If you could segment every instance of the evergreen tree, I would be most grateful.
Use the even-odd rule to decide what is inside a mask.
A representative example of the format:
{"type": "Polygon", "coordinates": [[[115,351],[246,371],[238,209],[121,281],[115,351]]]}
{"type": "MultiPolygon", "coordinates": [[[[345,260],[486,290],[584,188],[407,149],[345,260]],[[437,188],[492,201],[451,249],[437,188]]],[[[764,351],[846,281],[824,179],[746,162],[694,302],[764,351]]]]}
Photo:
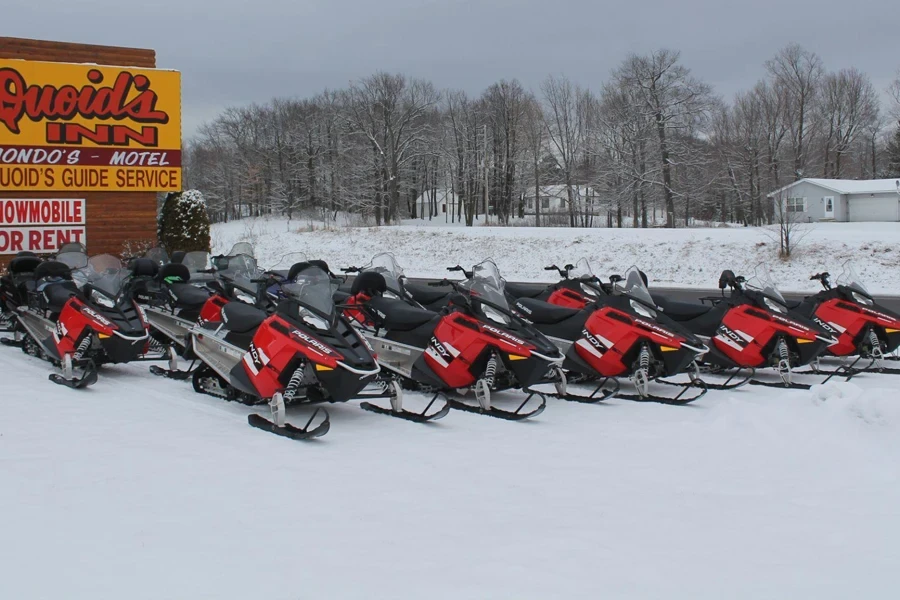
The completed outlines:
{"type": "Polygon", "coordinates": [[[900,177],[900,122],[899,122],[892,137],[887,146],[886,151],[888,161],[887,170],[887,177],[900,177]]]}
{"type": "Polygon", "coordinates": [[[188,190],[184,192],[175,192],[168,194],[158,217],[158,236],[160,244],[170,253],[178,250],[187,251],[210,251],[210,221],[205,201],[200,191],[196,190],[188,190]]]}

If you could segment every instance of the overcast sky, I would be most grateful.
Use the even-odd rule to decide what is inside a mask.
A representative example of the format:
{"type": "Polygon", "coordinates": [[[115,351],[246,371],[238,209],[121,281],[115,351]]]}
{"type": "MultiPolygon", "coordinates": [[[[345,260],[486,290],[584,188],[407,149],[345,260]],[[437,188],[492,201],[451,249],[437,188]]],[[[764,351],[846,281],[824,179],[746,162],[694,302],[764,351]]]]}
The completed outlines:
{"type": "Polygon", "coordinates": [[[564,74],[583,85],[597,90],[612,69],[630,52],[641,53],[664,47],[681,50],[683,63],[726,98],[753,85],[764,73],[763,62],[792,41],[820,54],[829,70],[855,66],[869,74],[879,91],[884,91],[900,65],[900,32],[896,0],[744,0],[642,0],[617,2],[615,6],[593,0],[314,0],[160,0],[145,3],[116,0],[10,0],[4,3],[0,36],[7,36],[155,48],[159,67],[177,69],[183,72],[184,133],[191,136],[199,123],[215,116],[223,107],[265,101],[275,96],[309,96],[327,88],[338,88],[381,69],[430,79],[439,88],[460,88],[475,95],[500,78],[516,78],[534,90],[549,73],[564,74]]]}

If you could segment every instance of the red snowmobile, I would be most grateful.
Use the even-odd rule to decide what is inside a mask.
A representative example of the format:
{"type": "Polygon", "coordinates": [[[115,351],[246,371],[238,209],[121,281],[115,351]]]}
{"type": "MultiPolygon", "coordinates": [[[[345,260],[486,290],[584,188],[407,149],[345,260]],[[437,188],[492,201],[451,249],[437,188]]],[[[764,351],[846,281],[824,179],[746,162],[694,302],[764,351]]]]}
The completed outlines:
{"type": "Polygon", "coordinates": [[[142,310],[132,298],[126,283],[133,273],[124,268],[118,259],[109,255],[90,258],[86,267],[75,271],[75,276],[82,284],[80,290],[74,281],[71,267],[60,260],[45,261],[36,266],[33,275],[34,286],[28,288],[28,305],[18,307],[15,338],[2,340],[4,344],[18,346],[27,354],[46,359],[62,367],[63,374],[50,374],[50,381],[73,388],[81,388],[97,382],[97,366],[106,363],[123,363],[141,360],[160,360],[165,356],[150,356],[149,329],[142,310]],[[81,376],[75,377],[75,369],[82,370],[81,376]]]}
{"type": "Polygon", "coordinates": [[[766,267],[759,265],[754,278],[747,280],[729,270],[723,271],[718,282],[723,297],[710,299],[712,304],[697,304],[672,301],[660,296],[653,298],[658,307],[669,317],[697,335],[710,340],[710,351],[704,358],[704,362],[711,367],[713,372],[768,368],[774,369],[781,379],[778,383],[752,379],[750,384],[799,389],[809,389],[810,385],[793,383],[794,368],[811,363],[838,340],[813,322],[790,312],[785,300],[775,285],[766,267]],[[725,288],[731,289],[730,296],[725,296],[725,288]]]}
{"type": "Polygon", "coordinates": [[[900,374],[900,370],[885,368],[883,361],[900,347],[900,316],[876,303],[849,262],[844,264],[842,273],[835,281],[835,288],[830,284],[830,274],[826,272],[815,274],[809,279],[819,281],[824,290],[806,298],[801,302],[787,304],[794,313],[812,321],[836,338],[837,342],[827,347],[825,354],[834,357],[856,356],[852,363],[843,367],[843,372],[874,372],[900,374]],[[863,368],[855,367],[861,361],[869,361],[863,368]]]}
{"type": "Polygon", "coordinates": [[[428,414],[411,412],[402,408],[402,391],[399,385],[380,376],[380,369],[367,342],[336,310],[331,296],[338,285],[328,274],[317,266],[307,263],[296,267],[294,278],[281,285],[285,296],[271,315],[244,302],[228,302],[221,308],[221,321],[198,324],[191,330],[191,348],[203,364],[192,372],[194,389],[199,392],[252,405],[268,403],[273,417],[271,422],[257,414],[249,415],[248,422],[253,426],[293,439],[307,439],[324,435],[330,427],[330,419],[325,409],[317,409],[303,428],[285,423],[285,405],[327,402],[345,402],[355,398],[390,398],[391,407],[385,408],[365,402],[361,405],[366,410],[419,422],[437,419],[446,415],[449,408],[428,414]],[[362,392],[372,382],[382,389],[376,395],[362,392]],[[321,412],[324,417],[313,427],[313,422],[321,412]]]}
{"type": "Polygon", "coordinates": [[[350,298],[342,305],[346,315],[355,320],[376,352],[380,364],[400,378],[408,388],[435,391],[432,401],[443,395],[452,408],[509,420],[521,420],[540,414],[547,404],[544,395],[529,388],[558,372],[563,358],[553,344],[537,331],[518,320],[510,312],[496,265],[490,260],[475,266],[473,278],[462,284],[446,281],[437,284],[451,286],[456,290],[443,310],[438,313],[415,306],[401,296],[402,271],[393,260],[391,265],[363,268],[353,281],[350,298]],[[521,389],[528,394],[513,412],[496,407],[494,393],[508,389],[521,389]],[[463,396],[474,389],[477,406],[449,396],[454,391],[463,396]],[[526,411],[526,406],[534,396],[541,400],[537,406],[526,411]]]}

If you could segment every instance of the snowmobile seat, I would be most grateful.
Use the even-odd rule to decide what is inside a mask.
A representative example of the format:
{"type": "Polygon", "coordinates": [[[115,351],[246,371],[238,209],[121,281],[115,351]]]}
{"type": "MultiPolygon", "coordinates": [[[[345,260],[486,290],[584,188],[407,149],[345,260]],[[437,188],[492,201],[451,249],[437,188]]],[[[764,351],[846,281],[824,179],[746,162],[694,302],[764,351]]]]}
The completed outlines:
{"type": "Polygon", "coordinates": [[[79,295],[79,291],[74,282],[64,280],[62,281],[49,283],[42,291],[46,309],[53,313],[59,313],[71,297],[79,295]]]}
{"type": "Polygon", "coordinates": [[[511,295],[514,298],[536,298],[545,292],[545,288],[538,287],[534,284],[526,284],[506,282],[504,287],[507,294],[511,295]]]}
{"type": "Polygon", "coordinates": [[[186,283],[190,281],[190,270],[186,265],[179,263],[169,263],[161,268],[157,276],[158,280],[170,283],[186,283]]]}
{"type": "Polygon", "coordinates": [[[20,256],[11,260],[8,266],[8,270],[14,277],[33,273],[42,262],[39,258],[31,256],[20,256]]]}
{"type": "Polygon", "coordinates": [[[368,307],[380,321],[380,326],[387,330],[410,331],[438,317],[434,312],[412,306],[401,300],[377,296],[368,301],[368,307]]]}
{"type": "Polygon", "coordinates": [[[51,260],[43,262],[35,268],[33,277],[36,282],[43,279],[55,278],[68,280],[72,280],[71,270],[69,266],[62,262],[51,260]]]}
{"type": "Polygon", "coordinates": [[[663,297],[655,296],[654,301],[664,314],[675,321],[682,321],[694,319],[707,313],[712,309],[711,305],[698,304],[683,302],[669,300],[663,297]]]}
{"type": "Polygon", "coordinates": [[[359,273],[354,279],[350,291],[350,295],[355,295],[361,292],[366,292],[368,296],[382,295],[387,289],[386,282],[384,278],[381,274],[370,271],[366,271],[359,273]]]}
{"type": "Polygon", "coordinates": [[[169,289],[174,297],[177,306],[181,308],[196,308],[201,306],[211,297],[209,292],[188,283],[174,283],[169,285],[169,289]]]}
{"type": "Polygon", "coordinates": [[[422,286],[409,283],[405,283],[405,287],[408,292],[412,294],[413,298],[418,302],[424,305],[430,305],[448,298],[450,294],[450,290],[446,288],[438,288],[427,286],[422,286]]]}
{"type": "Polygon", "coordinates": [[[159,265],[153,260],[145,258],[135,258],[130,266],[130,268],[134,277],[155,277],[159,271],[159,265]]]}
{"type": "Polygon", "coordinates": [[[521,298],[516,301],[516,306],[520,311],[524,313],[526,318],[536,324],[554,324],[565,320],[581,312],[580,310],[557,306],[543,301],[530,298],[521,298]]]}
{"type": "Polygon", "coordinates": [[[222,310],[222,318],[224,327],[234,332],[243,333],[251,331],[257,328],[268,317],[265,312],[254,307],[240,302],[234,301],[225,305],[222,310]]]}

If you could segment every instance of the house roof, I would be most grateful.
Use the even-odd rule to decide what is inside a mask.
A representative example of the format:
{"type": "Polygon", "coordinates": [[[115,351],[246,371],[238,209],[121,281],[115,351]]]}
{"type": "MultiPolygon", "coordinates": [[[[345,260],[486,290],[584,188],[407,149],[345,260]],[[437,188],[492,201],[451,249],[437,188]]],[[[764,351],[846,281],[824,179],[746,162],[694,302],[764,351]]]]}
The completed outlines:
{"type": "Polygon", "coordinates": [[[788,190],[801,183],[810,183],[829,190],[839,194],[867,194],[893,192],[898,192],[898,178],[884,179],[860,180],[803,178],[779,189],[769,193],[767,197],[772,197],[788,190]]]}

